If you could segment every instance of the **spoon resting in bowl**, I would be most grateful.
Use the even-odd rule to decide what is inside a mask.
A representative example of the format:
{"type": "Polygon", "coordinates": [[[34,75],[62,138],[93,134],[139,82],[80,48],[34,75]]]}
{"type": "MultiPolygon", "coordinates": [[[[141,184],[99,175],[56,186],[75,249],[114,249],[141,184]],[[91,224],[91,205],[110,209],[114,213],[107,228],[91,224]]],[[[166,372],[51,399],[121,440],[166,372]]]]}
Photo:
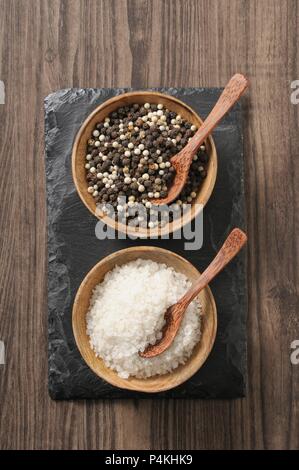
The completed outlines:
{"type": "Polygon", "coordinates": [[[156,205],[163,205],[168,204],[173,201],[178,197],[186,183],[190,166],[195,155],[202,144],[219,122],[237,101],[247,88],[248,86],[248,81],[246,77],[238,73],[233,76],[227,84],[214,107],[206,119],[192,138],[184,148],[177,154],[172,157],[170,161],[176,172],[174,179],[170,188],[168,194],[165,198],[156,199],[152,199],[151,202],[156,205]]]}
{"type": "Polygon", "coordinates": [[[162,337],[158,342],[153,345],[149,345],[143,352],[139,351],[139,355],[144,358],[152,358],[164,352],[172,343],[177,333],[183,318],[185,312],[188,306],[201,290],[205,288],[211,280],[215,278],[220,271],[234,258],[241,249],[247,240],[246,234],[238,228],[234,228],[229,235],[220,250],[216,256],[199,278],[178,302],[168,308],[165,314],[165,325],[162,330],[162,337]]]}

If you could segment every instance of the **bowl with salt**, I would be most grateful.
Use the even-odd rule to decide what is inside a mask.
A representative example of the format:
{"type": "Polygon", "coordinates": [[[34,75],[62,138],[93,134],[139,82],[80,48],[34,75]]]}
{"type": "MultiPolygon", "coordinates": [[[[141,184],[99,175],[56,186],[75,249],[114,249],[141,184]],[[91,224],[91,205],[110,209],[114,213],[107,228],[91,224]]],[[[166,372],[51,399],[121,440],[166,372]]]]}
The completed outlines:
{"type": "Polygon", "coordinates": [[[189,306],[173,344],[160,355],[150,359],[142,358],[139,353],[143,351],[149,343],[154,343],[159,340],[163,326],[165,310],[179,299],[200,275],[197,269],[187,260],[171,251],[155,247],[141,247],[129,248],[115,252],[102,260],[91,269],[82,282],[75,297],[72,316],[73,330],[76,343],[83,358],[96,375],[112,385],[124,389],[148,393],[157,393],[177,387],[195,374],[202,366],[211,352],[215,339],[217,327],[217,314],[215,301],[208,285],[189,306]]]}

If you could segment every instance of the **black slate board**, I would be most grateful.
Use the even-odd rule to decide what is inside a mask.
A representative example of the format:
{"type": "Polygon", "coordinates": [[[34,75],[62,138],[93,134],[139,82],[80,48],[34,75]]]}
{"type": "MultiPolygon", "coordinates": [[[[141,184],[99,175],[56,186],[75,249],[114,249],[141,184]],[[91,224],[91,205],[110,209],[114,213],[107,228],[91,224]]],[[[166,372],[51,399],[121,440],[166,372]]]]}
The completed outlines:
{"type": "MultiPolygon", "coordinates": [[[[213,133],[218,153],[218,175],[214,191],[204,211],[204,245],[199,251],[184,251],[184,240],[98,240],[95,236],[96,217],[92,216],[79,199],[74,186],[71,173],[71,150],[76,133],[83,121],[93,109],[107,99],[129,90],[125,89],[67,89],[56,92],[45,98],[45,127],[48,224],[48,292],[49,358],[49,392],[52,399],[149,397],[150,395],[117,389],[98,378],[87,366],[81,357],[73,337],[71,322],[72,305],[75,294],[86,273],[101,259],[112,252],[133,245],[155,245],[167,248],[184,256],[201,270],[209,263],[232,228],[236,226],[245,227],[243,144],[241,117],[241,105],[237,104],[213,133]]],[[[218,309],[218,332],[212,353],[200,371],[180,387],[155,396],[168,397],[235,398],[244,396],[246,376],[246,316],[247,310],[246,251],[244,250],[211,285],[218,309]]],[[[174,95],[193,107],[203,117],[207,116],[222,90],[196,88],[180,89],[168,88],[155,90],[174,95]]]]}

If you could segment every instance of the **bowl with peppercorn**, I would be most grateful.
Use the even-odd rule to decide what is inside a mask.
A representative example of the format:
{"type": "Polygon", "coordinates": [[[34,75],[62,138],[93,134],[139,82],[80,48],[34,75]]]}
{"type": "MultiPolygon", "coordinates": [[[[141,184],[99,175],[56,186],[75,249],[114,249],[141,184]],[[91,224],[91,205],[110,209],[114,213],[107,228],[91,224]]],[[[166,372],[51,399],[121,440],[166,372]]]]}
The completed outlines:
{"type": "Polygon", "coordinates": [[[206,204],[213,190],[217,172],[217,155],[213,138],[209,136],[194,157],[185,186],[177,199],[169,206],[159,206],[154,203],[155,199],[165,198],[176,174],[170,159],[183,149],[202,123],[200,116],[190,107],[175,97],[157,92],[141,91],[125,93],[104,102],[89,115],[80,128],[74,143],[72,155],[72,169],[75,186],[82,201],[89,210],[104,223],[118,231],[140,238],[149,238],[153,236],[163,236],[179,230],[194,219],[206,204]]]}

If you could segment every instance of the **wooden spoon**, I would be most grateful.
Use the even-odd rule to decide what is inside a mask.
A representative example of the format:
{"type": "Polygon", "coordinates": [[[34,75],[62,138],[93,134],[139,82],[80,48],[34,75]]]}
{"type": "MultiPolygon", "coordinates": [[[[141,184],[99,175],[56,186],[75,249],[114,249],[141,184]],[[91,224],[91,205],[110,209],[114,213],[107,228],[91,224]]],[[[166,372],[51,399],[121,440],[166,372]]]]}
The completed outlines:
{"type": "Polygon", "coordinates": [[[177,154],[171,158],[171,162],[176,171],[176,174],[173,182],[169,190],[167,197],[159,199],[152,199],[151,202],[156,205],[168,204],[177,198],[181,192],[186,182],[191,164],[194,156],[197,152],[199,148],[218,123],[238,100],[247,88],[248,86],[248,81],[246,77],[241,74],[235,74],[230,80],[226,86],[216,104],[206,119],[188,144],[177,154]]]}
{"type": "Polygon", "coordinates": [[[156,344],[148,346],[143,352],[139,352],[140,357],[151,358],[160,354],[166,350],[172,343],[177,333],[186,310],[191,301],[198,295],[201,290],[205,288],[208,284],[237,254],[241,249],[247,240],[247,235],[241,230],[235,227],[229,235],[218,253],[214,259],[193,285],[177,303],[168,308],[165,314],[166,323],[162,331],[162,338],[156,344]]]}

